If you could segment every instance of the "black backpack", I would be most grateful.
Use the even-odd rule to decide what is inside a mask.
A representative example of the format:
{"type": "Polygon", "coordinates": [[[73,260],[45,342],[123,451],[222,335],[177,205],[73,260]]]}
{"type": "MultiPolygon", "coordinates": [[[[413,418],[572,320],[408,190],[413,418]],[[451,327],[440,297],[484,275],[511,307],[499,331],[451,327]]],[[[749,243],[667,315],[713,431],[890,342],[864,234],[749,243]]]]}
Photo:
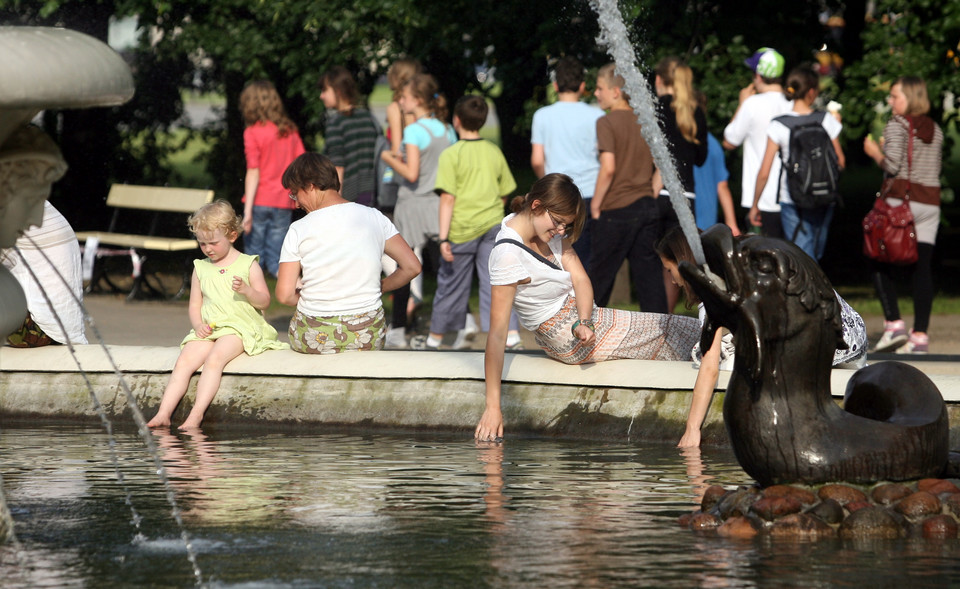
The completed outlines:
{"type": "Polygon", "coordinates": [[[787,127],[790,131],[788,159],[783,160],[782,173],[786,173],[790,197],[798,209],[812,209],[821,208],[834,203],[842,203],[839,191],[839,162],[830,137],[821,124],[827,112],[816,112],[803,116],[783,115],[774,119],[787,127]]]}

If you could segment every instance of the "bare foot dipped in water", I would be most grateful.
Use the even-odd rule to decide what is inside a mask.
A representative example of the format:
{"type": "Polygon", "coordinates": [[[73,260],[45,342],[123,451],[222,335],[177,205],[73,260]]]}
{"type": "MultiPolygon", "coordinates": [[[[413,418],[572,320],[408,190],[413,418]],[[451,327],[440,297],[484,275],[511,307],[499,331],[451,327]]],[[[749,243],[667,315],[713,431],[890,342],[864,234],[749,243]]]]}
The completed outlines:
{"type": "Polygon", "coordinates": [[[147,427],[153,428],[156,427],[168,427],[172,424],[169,417],[164,418],[158,414],[151,419],[147,424],[147,427]]]}
{"type": "Polygon", "coordinates": [[[201,421],[196,421],[188,419],[188,420],[182,423],[178,428],[178,430],[183,431],[200,431],[201,427],[201,421]]]}

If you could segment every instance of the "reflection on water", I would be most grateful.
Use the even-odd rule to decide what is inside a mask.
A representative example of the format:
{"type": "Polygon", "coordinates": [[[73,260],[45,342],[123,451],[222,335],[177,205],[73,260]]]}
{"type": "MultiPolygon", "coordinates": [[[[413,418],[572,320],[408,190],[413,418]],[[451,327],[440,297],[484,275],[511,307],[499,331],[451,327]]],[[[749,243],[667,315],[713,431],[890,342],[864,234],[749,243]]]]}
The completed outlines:
{"type": "MultiPolygon", "coordinates": [[[[943,586],[960,583],[957,543],[910,542],[789,544],[760,540],[745,542],[698,536],[677,526],[676,517],[692,509],[710,483],[731,486],[749,483],[729,452],[721,450],[679,450],[667,445],[637,445],[512,438],[501,444],[475,443],[468,435],[213,431],[206,434],[154,434],[207,582],[214,586],[378,587],[531,586],[572,587],[656,586],[660,587],[851,586],[901,584],[943,586]]],[[[193,585],[191,568],[149,457],[133,431],[117,433],[118,460],[143,521],[138,538],[107,456],[103,430],[87,427],[3,428],[0,432],[0,467],[23,552],[18,557],[10,547],[0,548],[0,575],[4,587],[126,587],[138,585],[181,587],[193,585]]]]}

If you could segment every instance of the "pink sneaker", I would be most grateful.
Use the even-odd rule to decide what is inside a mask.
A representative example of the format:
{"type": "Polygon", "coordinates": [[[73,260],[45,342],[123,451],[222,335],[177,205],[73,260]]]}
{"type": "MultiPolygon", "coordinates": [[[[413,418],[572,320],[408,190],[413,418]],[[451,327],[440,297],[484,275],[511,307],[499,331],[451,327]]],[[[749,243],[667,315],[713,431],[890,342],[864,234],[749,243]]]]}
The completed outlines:
{"type": "Polygon", "coordinates": [[[884,326],[884,331],[881,338],[872,351],[875,353],[889,352],[895,350],[899,352],[899,349],[908,342],[909,338],[903,320],[898,320],[894,321],[885,321],[884,326]]]}
{"type": "Polygon", "coordinates": [[[918,334],[911,330],[908,341],[896,350],[896,354],[927,354],[929,351],[929,336],[926,334],[918,334]]]}

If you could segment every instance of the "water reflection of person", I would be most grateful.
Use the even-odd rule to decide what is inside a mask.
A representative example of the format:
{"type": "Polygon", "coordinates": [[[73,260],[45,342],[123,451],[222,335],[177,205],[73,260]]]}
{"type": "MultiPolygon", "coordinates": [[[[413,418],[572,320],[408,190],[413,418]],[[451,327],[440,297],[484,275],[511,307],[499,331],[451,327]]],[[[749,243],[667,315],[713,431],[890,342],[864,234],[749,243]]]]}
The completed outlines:
{"type": "Polygon", "coordinates": [[[212,497],[216,490],[215,479],[222,474],[218,466],[223,460],[218,454],[216,444],[199,429],[181,432],[180,436],[173,434],[168,428],[156,428],[151,430],[158,448],[162,453],[161,458],[165,466],[170,484],[177,490],[198,498],[189,509],[181,506],[184,515],[205,516],[208,495],[212,497]]]}
{"type": "Polygon", "coordinates": [[[696,505],[701,505],[706,489],[710,486],[708,483],[710,476],[703,471],[705,471],[701,453],[699,446],[681,448],[680,452],[686,467],[686,473],[691,485],[695,502],[696,505]]]}
{"type": "Polygon", "coordinates": [[[504,504],[510,499],[504,493],[503,458],[504,452],[502,443],[477,441],[476,445],[479,450],[478,461],[483,462],[484,481],[487,487],[484,497],[484,501],[486,508],[486,517],[495,525],[494,530],[499,530],[506,522],[507,511],[504,504]]]}

